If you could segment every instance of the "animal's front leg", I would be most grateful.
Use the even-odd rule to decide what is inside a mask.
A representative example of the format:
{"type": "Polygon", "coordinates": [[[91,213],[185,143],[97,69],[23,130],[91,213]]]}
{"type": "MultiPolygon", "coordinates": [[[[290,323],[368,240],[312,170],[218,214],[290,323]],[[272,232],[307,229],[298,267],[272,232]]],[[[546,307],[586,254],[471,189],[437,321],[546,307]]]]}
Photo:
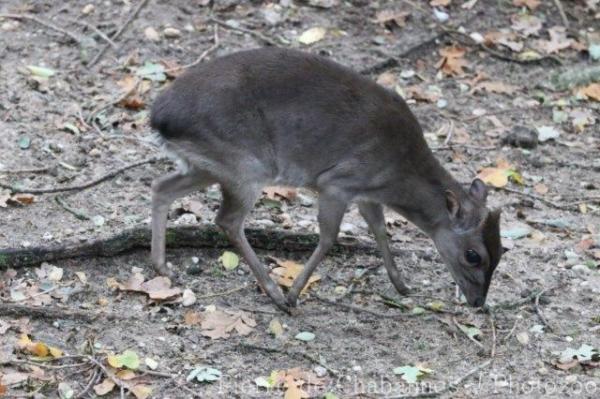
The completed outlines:
{"type": "Polygon", "coordinates": [[[390,279],[396,289],[401,295],[405,295],[409,293],[409,289],[405,284],[395,264],[391,251],[389,247],[384,215],[382,206],[380,204],[369,202],[361,202],[359,205],[359,211],[367,223],[376,241],[384,260],[384,264],[390,279]]]}

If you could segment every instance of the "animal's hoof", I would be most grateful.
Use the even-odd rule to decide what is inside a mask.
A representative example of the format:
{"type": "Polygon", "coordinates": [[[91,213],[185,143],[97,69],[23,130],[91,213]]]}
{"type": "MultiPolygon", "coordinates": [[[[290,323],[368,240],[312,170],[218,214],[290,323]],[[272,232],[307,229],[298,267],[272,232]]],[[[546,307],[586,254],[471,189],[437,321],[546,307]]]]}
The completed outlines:
{"type": "Polygon", "coordinates": [[[287,299],[287,303],[289,307],[294,308],[297,306],[297,296],[288,294],[287,299]]]}

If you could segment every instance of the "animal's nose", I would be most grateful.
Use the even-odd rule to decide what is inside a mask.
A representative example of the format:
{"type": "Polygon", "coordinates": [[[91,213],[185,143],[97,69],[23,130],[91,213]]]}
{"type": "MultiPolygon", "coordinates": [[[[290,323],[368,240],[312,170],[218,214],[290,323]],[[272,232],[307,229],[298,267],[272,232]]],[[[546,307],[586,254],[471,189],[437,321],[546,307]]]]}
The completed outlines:
{"type": "Polygon", "coordinates": [[[473,301],[472,306],[477,307],[481,307],[483,306],[485,302],[485,298],[481,297],[478,297],[473,301]]]}

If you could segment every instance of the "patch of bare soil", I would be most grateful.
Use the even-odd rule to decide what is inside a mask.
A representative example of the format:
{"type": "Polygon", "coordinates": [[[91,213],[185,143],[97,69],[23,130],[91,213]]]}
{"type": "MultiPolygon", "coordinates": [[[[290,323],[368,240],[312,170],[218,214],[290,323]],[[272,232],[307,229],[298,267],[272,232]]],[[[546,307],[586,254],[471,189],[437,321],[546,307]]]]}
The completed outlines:
{"type": "MultiPolygon", "coordinates": [[[[407,97],[440,161],[463,182],[483,172],[496,188],[490,195],[490,205],[502,208],[502,228],[507,252],[497,270],[488,298],[489,312],[473,310],[455,296],[455,285],[428,238],[396,214],[386,213],[392,245],[413,295],[404,298],[395,293],[375,252],[363,249],[334,252],[318,269],[320,280],[311,285],[293,316],[278,311],[260,291],[244,262],[228,271],[222,264],[223,248],[169,249],[167,258],[181,274],[174,293],[160,280],[141,286],[139,275],[152,279],[147,248],[108,257],[63,259],[37,267],[2,270],[0,285],[0,397],[250,397],[498,397],[599,397],[600,291],[600,143],[597,88],[589,80],[559,91],[550,84],[553,74],[599,67],[590,46],[600,44],[597,33],[599,7],[595,1],[324,1],[78,1],[62,2],[5,0],[0,6],[0,127],[0,270],[3,250],[85,243],[112,236],[128,228],[148,226],[150,214],[150,182],[174,167],[166,160],[146,162],[162,156],[152,142],[147,120],[148,106],[164,85],[187,66],[238,50],[276,44],[323,54],[368,75],[407,97]],[[563,4],[569,30],[554,29],[565,24],[555,4],[563,4]],[[73,191],[36,192],[72,186],[73,191]]],[[[247,223],[257,229],[283,229],[307,234],[316,232],[316,197],[301,189],[298,196],[262,198],[247,223]]],[[[212,224],[221,197],[217,186],[175,202],[169,219],[174,226],[212,224]]],[[[345,216],[342,234],[374,244],[354,206],[345,216]]],[[[280,250],[259,252],[259,256],[273,268],[278,260],[307,261],[309,252],[280,250]]]]}

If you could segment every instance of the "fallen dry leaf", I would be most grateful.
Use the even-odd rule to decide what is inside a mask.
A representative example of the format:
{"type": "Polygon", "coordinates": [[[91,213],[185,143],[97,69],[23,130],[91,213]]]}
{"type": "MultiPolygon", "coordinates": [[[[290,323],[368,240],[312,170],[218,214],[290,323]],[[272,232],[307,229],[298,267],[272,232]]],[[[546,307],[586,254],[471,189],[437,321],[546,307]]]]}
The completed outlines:
{"type": "Polygon", "coordinates": [[[437,68],[442,70],[446,75],[451,76],[460,76],[465,74],[463,68],[468,66],[468,61],[463,58],[466,52],[465,48],[461,48],[456,46],[450,46],[439,50],[439,52],[442,57],[436,65],[437,68]]]}
{"type": "Polygon", "coordinates": [[[537,49],[547,54],[556,53],[560,51],[568,48],[575,44],[574,40],[567,38],[567,33],[565,28],[561,26],[556,26],[547,30],[551,40],[537,40],[533,43],[537,49]]]}
{"type": "Polygon", "coordinates": [[[268,199],[274,200],[285,199],[289,201],[293,201],[297,196],[297,192],[295,188],[279,186],[272,186],[263,188],[263,192],[268,199]]]}
{"type": "Polygon", "coordinates": [[[411,13],[406,11],[389,9],[387,10],[382,10],[376,13],[375,22],[391,30],[396,26],[399,27],[403,27],[406,25],[406,21],[411,13]]]}
{"type": "Polygon", "coordinates": [[[443,6],[444,7],[450,5],[451,1],[452,0],[430,0],[430,5],[433,7],[443,6]]]}
{"type": "Polygon", "coordinates": [[[587,98],[591,100],[600,102],[600,83],[592,83],[587,86],[579,90],[579,94],[580,94],[587,97],[587,98]]]}
{"type": "Polygon", "coordinates": [[[256,323],[249,313],[243,311],[215,310],[213,311],[206,311],[202,313],[201,328],[202,335],[209,337],[212,339],[228,338],[233,330],[234,330],[240,335],[244,336],[250,334],[256,325],[256,323]]]}
{"type": "Polygon", "coordinates": [[[115,383],[109,378],[105,378],[102,382],[93,386],[94,391],[98,396],[102,396],[107,394],[112,391],[115,386],[115,383]]]}
{"type": "Polygon", "coordinates": [[[146,293],[150,299],[159,300],[163,300],[170,299],[183,293],[182,290],[178,288],[171,288],[171,281],[168,277],[160,276],[144,282],[144,276],[139,272],[133,273],[125,284],[116,284],[117,288],[123,291],[132,291],[146,293]]]}
{"type": "Polygon", "coordinates": [[[498,160],[495,167],[487,167],[482,169],[477,176],[479,178],[487,184],[491,185],[495,187],[503,187],[507,185],[509,181],[509,178],[511,178],[518,183],[522,183],[522,179],[521,175],[516,172],[512,165],[510,165],[507,161],[503,160],[498,160]]]}
{"type": "MultiPolygon", "coordinates": [[[[293,261],[277,259],[278,258],[272,258],[275,260],[279,267],[274,268],[271,273],[272,277],[274,277],[279,284],[284,287],[291,288],[296,277],[301,273],[304,268],[304,266],[293,261]]],[[[306,292],[311,285],[320,280],[320,276],[315,274],[314,274],[309,278],[308,282],[302,291],[303,293],[306,292]]]]}
{"type": "Polygon", "coordinates": [[[201,323],[202,317],[200,313],[193,311],[189,311],[185,313],[184,318],[184,323],[187,325],[196,325],[201,323]]]}
{"type": "Polygon", "coordinates": [[[548,193],[549,190],[547,186],[541,183],[539,183],[534,186],[534,190],[539,194],[543,194],[541,195],[548,193]]]}
{"type": "Polygon", "coordinates": [[[518,36],[513,32],[502,30],[498,31],[487,32],[484,36],[484,44],[488,46],[492,46],[500,45],[504,46],[508,48],[514,52],[519,52],[523,50],[524,44],[520,42],[518,36]]]}
{"type": "Polygon", "coordinates": [[[485,81],[479,83],[473,87],[470,94],[474,94],[480,91],[486,91],[490,93],[504,94],[508,94],[510,95],[517,91],[518,87],[499,81],[485,81]]]}
{"type": "Polygon", "coordinates": [[[530,10],[534,10],[541,4],[541,0],[513,0],[513,5],[519,7],[525,6],[530,10]]]}
{"type": "Polygon", "coordinates": [[[511,19],[512,23],[512,29],[516,30],[526,37],[533,35],[537,35],[542,27],[542,20],[536,16],[524,14],[516,14],[518,15],[513,15],[511,19]]]}
{"type": "Polygon", "coordinates": [[[435,103],[440,97],[439,93],[427,90],[421,87],[416,85],[412,85],[405,88],[406,96],[407,98],[423,102],[435,103]]]}
{"type": "Polygon", "coordinates": [[[389,89],[393,89],[396,85],[398,81],[396,76],[393,72],[386,71],[379,75],[376,80],[376,83],[380,85],[389,89]]]}

